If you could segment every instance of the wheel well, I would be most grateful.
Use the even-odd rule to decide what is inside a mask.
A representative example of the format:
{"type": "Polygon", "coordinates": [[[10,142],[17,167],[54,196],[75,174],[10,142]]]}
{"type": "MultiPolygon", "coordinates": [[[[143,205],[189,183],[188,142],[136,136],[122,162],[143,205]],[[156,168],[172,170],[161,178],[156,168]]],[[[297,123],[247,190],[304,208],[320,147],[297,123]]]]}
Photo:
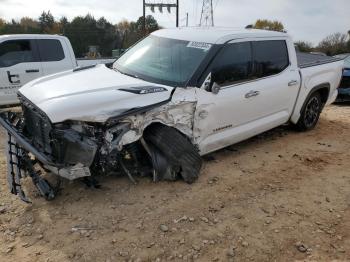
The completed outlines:
{"type": "Polygon", "coordinates": [[[155,126],[161,125],[166,126],[168,126],[160,122],[153,122],[149,124],[149,125],[144,128],[144,130],[152,128],[155,126]]]}
{"type": "Polygon", "coordinates": [[[330,85],[329,83],[325,83],[314,87],[309,93],[305,100],[303,105],[300,110],[300,112],[301,114],[305,107],[307,102],[312,95],[316,93],[319,93],[321,97],[321,101],[323,105],[322,105],[323,107],[326,103],[328,99],[330,90],[330,85]]]}
{"type": "Polygon", "coordinates": [[[164,124],[165,123],[159,122],[152,122],[152,123],[145,127],[143,131],[143,134],[146,130],[151,129],[157,126],[164,126],[175,129],[175,130],[188,140],[191,141],[191,140],[186,133],[185,133],[181,130],[173,126],[164,124]]]}
{"type": "Polygon", "coordinates": [[[325,86],[317,90],[314,92],[318,92],[320,94],[322,103],[325,104],[327,102],[329,95],[329,87],[325,86]]]}

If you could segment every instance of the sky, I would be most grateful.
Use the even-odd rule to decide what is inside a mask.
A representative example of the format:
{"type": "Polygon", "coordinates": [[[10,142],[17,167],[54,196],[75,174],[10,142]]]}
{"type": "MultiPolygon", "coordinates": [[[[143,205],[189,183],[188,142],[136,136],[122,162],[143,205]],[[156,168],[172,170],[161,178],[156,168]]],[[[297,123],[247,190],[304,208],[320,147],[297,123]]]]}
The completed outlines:
{"type": "MultiPolygon", "coordinates": [[[[350,0],[213,0],[214,20],[215,26],[235,27],[242,28],[249,24],[253,24],[258,19],[269,19],[281,21],[290,35],[292,36],[295,41],[304,40],[316,44],[328,35],[337,32],[346,33],[350,28],[350,0]]],[[[142,15],[142,0],[0,0],[0,17],[6,20],[19,19],[24,16],[35,18],[39,16],[41,12],[50,10],[54,17],[58,19],[62,16],[66,16],[69,20],[78,15],[83,15],[90,13],[96,18],[103,16],[108,20],[114,24],[124,19],[131,20],[135,20],[142,15]]],[[[180,25],[185,25],[187,12],[189,16],[189,26],[195,26],[199,24],[200,16],[202,5],[202,0],[180,0],[180,25]]],[[[161,15],[159,12],[153,13],[148,8],[146,14],[153,14],[163,28],[164,27],[175,27],[175,8],[170,15],[165,9],[161,15]]],[[[176,0],[145,0],[148,2],[171,2],[176,0]]]]}

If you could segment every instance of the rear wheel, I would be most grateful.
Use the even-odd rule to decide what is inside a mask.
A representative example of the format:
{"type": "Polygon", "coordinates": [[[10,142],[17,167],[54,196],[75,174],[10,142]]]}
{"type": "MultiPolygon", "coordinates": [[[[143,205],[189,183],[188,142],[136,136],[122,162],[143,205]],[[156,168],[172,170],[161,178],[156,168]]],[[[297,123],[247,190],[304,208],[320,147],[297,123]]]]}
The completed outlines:
{"type": "MultiPolygon", "coordinates": [[[[202,164],[202,160],[197,150],[189,140],[175,129],[170,127],[159,124],[155,124],[144,131],[144,138],[147,144],[150,145],[152,159],[159,158],[155,161],[153,161],[153,165],[165,161],[158,161],[164,158],[168,169],[169,169],[172,174],[180,175],[186,183],[193,183],[198,178],[202,164]]],[[[155,167],[156,171],[157,167],[155,167]]]]}
{"type": "Polygon", "coordinates": [[[313,129],[316,125],[318,121],[323,107],[321,98],[320,94],[317,92],[313,94],[312,94],[307,101],[301,113],[300,119],[296,125],[297,129],[301,131],[307,131],[313,129]]]}

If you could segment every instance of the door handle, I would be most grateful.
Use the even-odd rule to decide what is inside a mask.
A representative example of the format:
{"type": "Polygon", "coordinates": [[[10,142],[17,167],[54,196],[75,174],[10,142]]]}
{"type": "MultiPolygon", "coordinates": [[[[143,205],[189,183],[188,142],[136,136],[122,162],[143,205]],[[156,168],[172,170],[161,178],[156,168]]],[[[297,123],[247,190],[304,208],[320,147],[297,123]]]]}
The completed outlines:
{"type": "Polygon", "coordinates": [[[39,72],[39,69],[28,69],[24,72],[29,73],[35,73],[39,72]]]}
{"type": "Polygon", "coordinates": [[[245,98],[250,98],[256,96],[257,96],[261,93],[258,91],[253,91],[253,90],[245,94],[245,98]]]}
{"type": "Polygon", "coordinates": [[[298,84],[299,82],[297,80],[293,80],[289,82],[288,85],[289,86],[294,86],[298,84]]]}

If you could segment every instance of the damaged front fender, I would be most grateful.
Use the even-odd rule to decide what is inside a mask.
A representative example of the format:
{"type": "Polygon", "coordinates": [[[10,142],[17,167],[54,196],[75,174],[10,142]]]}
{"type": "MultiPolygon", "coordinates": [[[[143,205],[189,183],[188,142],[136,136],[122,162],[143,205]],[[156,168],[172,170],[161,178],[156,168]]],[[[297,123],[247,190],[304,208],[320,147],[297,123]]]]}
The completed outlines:
{"type": "Polygon", "coordinates": [[[131,129],[121,136],[117,145],[119,150],[126,145],[138,141],[142,136],[145,129],[153,123],[158,123],[175,128],[193,141],[193,127],[194,117],[196,109],[195,88],[188,88],[190,89],[182,90],[174,93],[172,101],[160,107],[153,109],[142,114],[139,114],[127,117],[123,119],[123,123],[129,123],[131,129]]]}

